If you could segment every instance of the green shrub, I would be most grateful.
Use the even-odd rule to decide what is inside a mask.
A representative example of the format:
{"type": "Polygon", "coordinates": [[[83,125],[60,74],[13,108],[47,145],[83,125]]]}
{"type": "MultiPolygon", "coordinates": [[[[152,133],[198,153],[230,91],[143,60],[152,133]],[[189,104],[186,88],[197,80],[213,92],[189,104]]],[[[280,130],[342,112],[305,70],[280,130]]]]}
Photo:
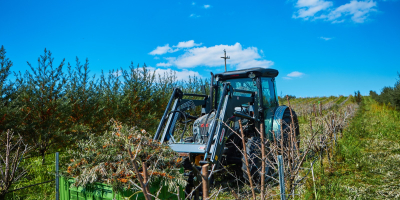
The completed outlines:
{"type": "Polygon", "coordinates": [[[362,96],[360,92],[361,91],[356,91],[358,92],[355,92],[354,98],[356,103],[359,104],[362,102],[362,96]]]}
{"type": "Polygon", "coordinates": [[[379,95],[375,92],[374,91],[370,91],[370,96],[376,101],[381,104],[385,104],[390,105],[395,108],[395,109],[400,110],[400,73],[398,73],[399,79],[395,84],[394,87],[386,86],[382,89],[381,94],[379,95]]]}
{"type": "Polygon", "coordinates": [[[155,182],[161,186],[165,185],[171,190],[175,190],[178,185],[183,187],[186,186],[186,182],[180,170],[182,162],[182,158],[167,145],[151,139],[151,134],[142,129],[142,130],[135,127],[130,128],[117,121],[111,120],[112,126],[112,131],[108,131],[99,137],[95,135],[90,135],[88,140],[78,142],[77,148],[68,150],[69,162],[63,166],[63,175],[68,178],[75,178],[74,186],[81,186],[85,187],[88,183],[98,182],[112,185],[115,190],[126,189],[141,190],[135,186],[139,184],[137,170],[143,172],[142,163],[146,162],[148,167],[148,171],[150,178],[150,183],[155,182]]]}

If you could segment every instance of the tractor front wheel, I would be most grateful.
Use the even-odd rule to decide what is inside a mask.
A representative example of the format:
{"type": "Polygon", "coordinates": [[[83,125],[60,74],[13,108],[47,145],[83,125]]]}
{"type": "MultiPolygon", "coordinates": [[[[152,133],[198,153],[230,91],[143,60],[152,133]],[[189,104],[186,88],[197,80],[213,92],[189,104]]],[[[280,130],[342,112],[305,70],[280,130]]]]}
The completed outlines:
{"type": "MultiPolygon", "coordinates": [[[[255,137],[253,136],[247,140],[246,146],[246,150],[247,158],[251,176],[253,181],[253,183],[257,183],[258,186],[261,182],[262,162],[261,157],[262,159],[261,152],[261,140],[259,137],[255,137]]],[[[243,154],[242,159],[242,165],[243,177],[247,180],[245,181],[250,182],[249,176],[248,175],[245,157],[243,154]]],[[[272,169],[266,162],[265,173],[265,180],[267,180],[267,175],[271,175],[272,169]]]]}

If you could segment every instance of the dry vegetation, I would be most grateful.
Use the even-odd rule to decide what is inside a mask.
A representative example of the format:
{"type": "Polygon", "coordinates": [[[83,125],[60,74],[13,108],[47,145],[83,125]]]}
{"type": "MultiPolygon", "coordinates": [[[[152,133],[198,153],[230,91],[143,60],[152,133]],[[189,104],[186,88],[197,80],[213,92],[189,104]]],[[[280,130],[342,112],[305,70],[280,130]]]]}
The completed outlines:
{"type": "MultiPolygon", "coordinates": [[[[283,159],[285,180],[285,197],[299,199],[309,198],[308,190],[310,189],[308,183],[313,182],[314,187],[317,174],[314,165],[318,165],[327,167],[333,171],[334,157],[338,140],[343,137],[343,131],[358,109],[358,105],[351,100],[352,96],[346,97],[342,97],[304,98],[292,99],[291,102],[285,101],[280,103],[289,105],[294,108],[301,109],[298,113],[300,130],[300,143],[295,135],[293,127],[283,130],[287,136],[285,142],[276,137],[274,141],[265,140],[265,146],[259,146],[259,150],[265,148],[264,161],[265,165],[273,168],[272,172],[266,174],[264,182],[253,176],[252,185],[247,181],[241,179],[239,175],[233,173],[228,171],[228,165],[224,168],[229,176],[233,177],[235,181],[230,184],[223,184],[213,190],[213,193],[220,195],[215,197],[221,199],[240,199],[244,198],[249,199],[277,199],[281,197],[280,192],[278,172],[278,155],[282,155],[283,159]]],[[[317,188],[312,187],[313,195],[316,194],[317,188]]],[[[240,149],[243,155],[244,150],[240,149]]],[[[264,168],[260,167],[260,171],[264,168]]]]}

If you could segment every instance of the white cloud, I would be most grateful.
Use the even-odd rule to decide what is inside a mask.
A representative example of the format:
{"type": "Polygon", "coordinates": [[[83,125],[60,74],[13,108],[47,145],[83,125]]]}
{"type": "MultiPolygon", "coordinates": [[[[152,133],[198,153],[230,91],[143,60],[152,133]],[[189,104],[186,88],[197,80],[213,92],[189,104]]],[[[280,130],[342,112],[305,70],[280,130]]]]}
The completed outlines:
{"type": "Polygon", "coordinates": [[[342,23],[346,20],[342,19],[344,20],[336,20],[332,21],[332,24],[341,23],[342,23]]]}
{"type": "Polygon", "coordinates": [[[208,5],[204,5],[203,7],[206,9],[210,8],[212,6],[208,5]]]}
{"type": "Polygon", "coordinates": [[[302,18],[306,20],[307,20],[310,18],[314,17],[314,15],[320,11],[324,10],[332,6],[334,4],[330,1],[320,0],[298,0],[297,4],[296,2],[296,7],[300,9],[293,15],[293,18],[302,18]]]}
{"type": "Polygon", "coordinates": [[[233,45],[217,45],[209,47],[195,47],[187,49],[183,54],[177,57],[172,57],[164,58],[168,61],[163,63],[158,63],[157,66],[175,66],[179,68],[193,68],[199,66],[204,66],[213,67],[222,66],[224,62],[220,57],[224,55],[222,50],[226,49],[227,55],[231,57],[227,62],[227,64],[232,65],[239,69],[255,67],[269,67],[273,65],[272,61],[262,59],[256,47],[243,48],[240,43],[237,43],[233,45]]]}
{"type": "Polygon", "coordinates": [[[122,75],[123,71],[121,70],[116,70],[116,71],[111,73],[113,76],[118,77],[122,75]]]}
{"type": "Polygon", "coordinates": [[[201,15],[197,15],[193,13],[188,17],[195,18],[201,17],[199,16],[201,15]]]}
{"type": "Polygon", "coordinates": [[[189,76],[193,77],[195,76],[199,78],[203,78],[198,72],[192,71],[185,69],[184,69],[180,71],[169,69],[163,69],[151,67],[148,67],[149,70],[154,71],[157,76],[159,75],[162,76],[165,74],[167,74],[174,73],[178,81],[179,80],[189,80],[189,76]]]}
{"type": "MultiPolygon", "coordinates": [[[[179,42],[177,45],[172,46],[176,49],[171,48],[171,47],[167,44],[163,46],[156,46],[158,47],[149,53],[151,55],[162,55],[168,53],[172,53],[180,50],[183,48],[190,48],[195,46],[199,46],[203,44],[201,43],[198,44],[193,41],[195,40],[190,40],[188,41],[179,42]]],[[[156,59],[160,59],[157,56],[153,58],[156,59]]]]}
{"type": "Polygon", "coordinates": [[[333,5],[332,1],[318,0],[298,0],[295,6],[298,10],[293,14],[292,18],[301,18],[305,20],[315,20],[322,19],[328,21],[332,23],[341,23],[350,18],[353,22],[358,23],[363,23],[368,17],[371,12],[377,11],[376,7],[377,3],[372,0],[363,0],[359,1],[355,0],[351,0],[350,3],[345,4],[333,9],[333,5]]]}
{"type": "Polygon", "coordinates": [[[173,65],[170,63],[157,63],[156,66],[159,67],[168,67],[173,65]]]}
{"type": "Polygon", "coordinates": [[[334,38],[322,37],[318,37],[321,39],[327,41],[332,39],[334,38]]]}
{"type": "Polygon", "coordinates": [[[159,60],[157,59],[161,59],[157,56],[155,56],[154,59],[159,60]]]}
{"type": "Polygon", "coordinates": [[[331,12],[330,12],[328,16],[327,15],[328,20],[332,21],[345,16],[351,16],[351,19],[356,23],[362,23],[366,20],[369,15],[370,12],[378,11],[375,8],[377,3],[372,0],[364,1],[360,1],[352,0],[351,2],[340,6],[331,12]]]}
{"type": "Polygon", "coordinates": [[[162,55],[162,54],[174,52],[174,51],[170,46],[169,48],[169,44],[164,45],[166,46],[156,46],[158,47],[149,53],[151,55],[162,55]]]}
{"type": "Polygon", "coordinates": [[[195,40],[188,40],[190,41],[179,42],[178,45],[172,47],[183,48],[190,48],[195,46],[199,46],[203,44],[201,43],[197,44],[193,41],[195,40]]]}
{"type": "Polygon", "coordinates": [[[305,74],[297,71],[293,71],[295,72],[292,72],[288,74],[287,73],[287,77],[291,77],[292,78],[297,77],[301,77],[305,74]]]}

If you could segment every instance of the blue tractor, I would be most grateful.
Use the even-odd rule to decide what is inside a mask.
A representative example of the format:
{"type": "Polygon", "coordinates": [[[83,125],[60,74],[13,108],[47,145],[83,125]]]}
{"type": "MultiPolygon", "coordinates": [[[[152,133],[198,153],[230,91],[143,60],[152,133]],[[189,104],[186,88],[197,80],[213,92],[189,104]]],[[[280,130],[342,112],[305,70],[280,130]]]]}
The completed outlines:
{"type": "MultiPolygon", "coordinates": [[[[243,171],[247,171],[244,155],[240,151],[243,147],[243,142],[240,136],[240,122],[245,138],[247,159],[251,159],[249,166],[251,174],[256,181],[261,173],[261,166],[260,133],[264,135],[265,141],[282,140],[286,142],[287,134],[284,130],[291,126],[296,138],[299,142],[299,131],[296,113],[284,105],[279,106],[275,80],[279,73],[276,69],[264,68],[252,68],[242,70],[230,71],[214,75],[211,72],[210,94],[195,94],[185,93],[176,87],[173,92],[157,130],[154,139],[162,143],[166,143],[175,151],[185,158],[184,164],[188,177],[188,191],[196,185],[197,181],[201,180],[199,172],[200,166],[204,164],[209,164],[213,167],[209,177],[212,181],[212,172],[217,171],[223,165],[235,165],[240,167],[243,171]],[[192,113],[197,110],[197,114],[192,113]]],[[[274,172],[272,164],[266,163],[265,175],[272,176],[274,172]]],[[[243,173],[243,177],[248,180],[247,173],[243,173]]]]}

